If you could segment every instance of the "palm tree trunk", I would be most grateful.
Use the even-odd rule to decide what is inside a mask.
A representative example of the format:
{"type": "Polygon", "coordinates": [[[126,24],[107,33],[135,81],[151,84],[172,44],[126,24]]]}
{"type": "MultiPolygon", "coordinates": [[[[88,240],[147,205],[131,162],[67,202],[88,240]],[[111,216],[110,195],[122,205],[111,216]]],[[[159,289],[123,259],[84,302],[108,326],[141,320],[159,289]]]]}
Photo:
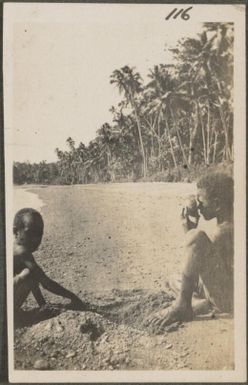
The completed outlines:
{"type": "Polygon", "coordinates": [[[190,166],[194,161],[194,156],[193,158],[194,150],[195,150],[194,147],[195,139],[198,131],[199,123],[199,109],[198,105],[196,101],[193,101],[194,107],[192,110],[192,114],[193,118],[192,128],[190,128],[190,134],[189,147],[189,151],[188,162],[190,166]]]}
{"type": "Polygon", "coordinates": [[[220,104],[219,106],[219,110],[222,124],[224,132],[225,140],[225,154],[226,160],[230,160],[232,158],[231,153],[231,151],[229,145],[229,140],[228,129],[225,120],[223,110],[220,104]]]}
{"type": "Polygon", "coordinates": [[[225,140],[225,146],[223,154],[226,159],[227,160],[228,160],[232,159],[231,150],[229,144],[229,140],[228,129],[225,120],[224,114],[221,103],[220,96],[220,95],[224,94],[222,92],[222,88],[220,82],[216,79],[215,79],[219,92],[219,107],[218,107],[220,115],[223,128],[224,132],[225,140]]]}
{"type": "Polygon", "coordinates": [[[141,152],[143,160],[143,176],[145,179],[147,174],[146,165],[146,159],[143,142],[141,131],[141,127],[140,122],[138,115],[137,110],[135,103],[133,99],[133,97],[131,97],[131,103],[134,110],[136,122],[137,124],[139,138],[141,150],[141,152]]]}
{"type": "Polygon", "coordinates": [[[215,163],[216,155],[217,142],[218,136],[218,134],[215,130],[214,137],[214,141],[213,150],[213,154],[212,163],[215,163]]]}
{"type": "Polygon", "coordinates": [[[200,114],[201,127],[202,135],[203,147],[204,161],[205,165],[207,164],[206,151],[206,141],[205,134],[204,125],[201,113],[200,114]]]}
{"type": "Polygon", "coordinates": [[[189,132],[189,145],[188,162],[190,166],[192,164],[193,154],[193,131],[192,124],[193,124],[191,119],[190,118],[189,125],[190,125],[189,132]]]}
{"type": "Polygon", "coordinates": [[[178,169],[177,161],[176,160],[173,147],[170,134],[169,126],[168,121],[166,117],[165,115],[165,118],[166,126],[168,138],[171,151],[171,153],[174,165],[175,168],[178,169]]]}
{"type": "Polygon", "coordinates": [[[188,168],[190,168],[189,165],[187,158],[185,154],[185,151],[184,151],[181,139],[180,133],[178,128],[177,125],[173,110],[171,107],[170,109],[173,120],[174,125],[176,130],[178,140],[180,148],[182,153],[183,159],[188,168]]]}
{"type": "Polygon", "coordinates": [[[154,138],[152,134],[151,141],[151,156],[154,156],[154,138]]]}
{"type": "Polygon", "coordinates": [[[209,164],[210,147],[210,109],[209,102],[208,100],[207,109],[207,151],[206,156],[207,160],[207,164],[209,164]]]}

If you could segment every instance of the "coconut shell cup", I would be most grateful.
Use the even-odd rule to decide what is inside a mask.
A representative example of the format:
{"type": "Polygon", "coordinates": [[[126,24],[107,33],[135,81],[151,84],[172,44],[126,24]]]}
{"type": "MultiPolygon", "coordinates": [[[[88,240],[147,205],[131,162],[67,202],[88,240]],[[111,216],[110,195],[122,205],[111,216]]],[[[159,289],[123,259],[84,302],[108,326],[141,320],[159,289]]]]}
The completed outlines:
{"type": "Polygon", "coordinates": [[[194,196],[190,196],[186,203],[186,213],[191,216],[194,217],[198,218],[199,216],[198,209],[198,205],[196,200],[194,196]]]}

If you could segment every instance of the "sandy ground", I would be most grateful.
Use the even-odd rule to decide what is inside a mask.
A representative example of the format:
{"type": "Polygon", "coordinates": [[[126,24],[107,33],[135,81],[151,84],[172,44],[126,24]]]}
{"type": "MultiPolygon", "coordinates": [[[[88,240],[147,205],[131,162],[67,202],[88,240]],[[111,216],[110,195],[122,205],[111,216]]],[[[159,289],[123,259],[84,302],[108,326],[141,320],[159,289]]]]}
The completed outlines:
{"type": "MultiPolygon", "coordinates": [[[[162,335],[154,336],[141,324],[144,318],[152,312],[171,304],[174,295],[166,287],[166,282],[171,275],[181,271],[183,260],[183,234],[180,226],[179,215],[187,195],[193,193],[196,186],[189,184],[144,183],[130,184],[126,184],[76,186],[34,187],[28,189],[29,195],[22,187],[15,190],[15,209],[29,205],[41,210],[45,224],[45,232],[41,247],[35,254],[37,261],[48,275],[78,295],[82,300],[86,299],[98,306],[100,314],[89,312],[81,312],[65,309],[66,301],[49,293],[44,293],[48,301],[53,304],[54,317],[49,319],[45,313],[37,315],[36,324],[17,328],[15,332],[15,365],[17,369],[109,369],[153,369],[176,370],[194,369],[231,370],[234,364],[233,320],[227,318],[211,319],[206,316],[198,317],[192,322],[181,325],[174,325],[162,335]]],[[[36,306],[30,295],[25,307],[28,312],[36,306]]],[[[215,224],[207,225],[202,223],[210,232],[215,224]]]]}

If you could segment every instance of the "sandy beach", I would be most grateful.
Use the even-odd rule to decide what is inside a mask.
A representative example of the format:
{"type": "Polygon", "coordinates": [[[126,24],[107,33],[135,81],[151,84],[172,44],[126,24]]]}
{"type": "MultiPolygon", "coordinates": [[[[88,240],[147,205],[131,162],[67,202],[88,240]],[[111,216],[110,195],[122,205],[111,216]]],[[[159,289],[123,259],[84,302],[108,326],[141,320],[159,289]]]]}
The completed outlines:
{"type": "MultiPolygon", "coordinates": [[[[173,294],[166,289],[166,283],[170,276],[181,271],[183,262],[183,245],[184,237],[180,225],[179,216],[186,197],[195,191],[195,185],[184,183],[125,183],[119,184],[34,187],[28,189],[18,188],[14,191],[15,208],[31,206],[41,210],[45,224],[45,230],[42,244],[35,255],[37,261],[47,274],[83,299],[86,299],[106,309],[101,315],[89,312],[64,311],[53,318],[43,320],[36,324],[17,328],[15,334],[15,361],[16,369],[33,369],[38,359],[48,364],[46,369],[95,370],[139,369],[188,370],[212,370],[233,369],[234,361],[233,330],[233,320],[228,318],[212,319],[203,316],[181,326],[177,325],[160,336],[151,335],[142,325],[142,319],[154,310],[161,308],[173,300],[173,294]],[[91,325],[89,333],[83,325],[91,325]]],[[[63,300],[43,291],[46,298],[51,304],[64,304],[63,300]]],[[[25,306],[28,311],[36,305],[30,295],[25,306]]],[[[201,224],[210,230],[215,224],[201,224]]]]}

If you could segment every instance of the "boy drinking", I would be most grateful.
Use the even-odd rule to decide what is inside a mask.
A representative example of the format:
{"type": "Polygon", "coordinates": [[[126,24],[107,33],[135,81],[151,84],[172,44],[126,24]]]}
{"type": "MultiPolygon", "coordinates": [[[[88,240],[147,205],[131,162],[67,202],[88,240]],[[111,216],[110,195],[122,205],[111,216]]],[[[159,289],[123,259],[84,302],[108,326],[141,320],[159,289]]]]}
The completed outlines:
{"type": "Polygon", "coordinates": [[[198,229],[198,220],[194,223],[190,220],[187,209],[182,212],[183,226],[186,232],[186,245],[185,249],[186,257],[186,263],[183,270],[182,279],[179,295],[171,309],[154,314],[146,322],[151,326],[154,332],[162,332],[163,328],[176,321],[189,321],[193,319],[192,300],[193,292],[196,292],[200,285],[203,290],[206,298],[214,309],[220,312],[233,313],[233,297],[234,293],[233,272],[234,235],[233,232],[233,196],[234,192],[233,179],[223,173],[216,172],[210,173],[202,177],[197,184],[198,194],[197,192],[198,209],[205,220],[217,219],[217,227],[215,233],[210,237],[203,231],[198,229]]]}

